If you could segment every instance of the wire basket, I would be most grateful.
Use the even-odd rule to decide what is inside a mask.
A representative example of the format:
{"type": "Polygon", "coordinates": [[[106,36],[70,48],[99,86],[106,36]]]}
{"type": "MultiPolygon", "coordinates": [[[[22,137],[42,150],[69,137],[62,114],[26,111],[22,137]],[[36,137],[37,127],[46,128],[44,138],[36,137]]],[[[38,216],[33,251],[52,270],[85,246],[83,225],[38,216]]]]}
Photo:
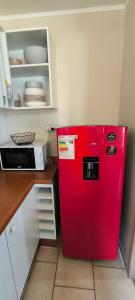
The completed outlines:
{"type": "Polygon", "coordinates": [[[10,136],[13,142],[17,145],[25,145],[33,143],[33,142],[35,138],[35,133],[33,132],[24,132],[26,133],[21,133],[11,134],[10,136]]]}

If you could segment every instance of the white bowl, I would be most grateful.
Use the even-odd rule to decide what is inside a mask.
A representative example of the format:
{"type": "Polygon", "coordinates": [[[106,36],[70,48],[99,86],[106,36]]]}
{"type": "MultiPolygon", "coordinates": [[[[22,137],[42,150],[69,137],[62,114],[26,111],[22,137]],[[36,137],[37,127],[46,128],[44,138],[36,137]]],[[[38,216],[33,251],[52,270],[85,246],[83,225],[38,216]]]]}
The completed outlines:
{"type": "Polygon", "coordinates": [[[25,88],[24,93],[26,95],[32,95],[30,96],[35,95],[40,96],[44,96],[44,89],[36,88],[25,88]]]}
{"type": "Polygon", "coordinates": [[[43,101],[39,102],[41,101],[35,101],[33,102],[31,101],[27,102],[24,104],[28,107],[40,107],[48,105],[46,104],[48,103],[43,101]]]}
{"type": "Polygon", "coordinates": [[[34,101],[41,101],[39,102],[44,101],[45,101],[45,97],[44,96],[40,96],[32,95],[33,96],[29,95],[25,95],[25,97],[24,95],[25,101],[29,102],[34,101]]]}
{"type": "Polygon", "coordinates": [[[34,81],[30,80],[32,81],[26,81],[25,84],[25,88],[38,88],[42,89],[43,87],[43,83],[39,81],[34,81]]]}
{"type": "Polygon", "coordinates": [[[47,48],[39,46],[31,46],[24,49],[24,57],[27,63],[30,64],[46,63],[47,61],[47,48]]]}

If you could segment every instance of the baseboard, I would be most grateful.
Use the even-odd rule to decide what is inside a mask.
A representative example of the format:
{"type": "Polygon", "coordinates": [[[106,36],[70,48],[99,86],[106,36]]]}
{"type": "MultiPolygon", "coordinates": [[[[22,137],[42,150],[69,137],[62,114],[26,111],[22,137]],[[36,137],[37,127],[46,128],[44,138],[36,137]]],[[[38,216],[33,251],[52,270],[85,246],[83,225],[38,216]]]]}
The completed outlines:
{"type": "Polygon", "coordinates": [[[39,246],[55,247],[59,246],[58,245],[58,241],[56,240],[44,239],[40,239],[39,242],[39,246]]]}

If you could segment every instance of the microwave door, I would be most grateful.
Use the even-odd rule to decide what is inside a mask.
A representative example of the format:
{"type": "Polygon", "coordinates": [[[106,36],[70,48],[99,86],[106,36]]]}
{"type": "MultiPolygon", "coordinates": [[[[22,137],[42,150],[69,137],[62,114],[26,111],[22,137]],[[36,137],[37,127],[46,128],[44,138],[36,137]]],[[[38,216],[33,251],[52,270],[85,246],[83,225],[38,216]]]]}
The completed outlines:
{"type": "Polygon", "coordinates": [[[35,169],[35,161],[34,152],[34,148],[5,148],[1,149],[1,160],[3,169],[35,169]]]}

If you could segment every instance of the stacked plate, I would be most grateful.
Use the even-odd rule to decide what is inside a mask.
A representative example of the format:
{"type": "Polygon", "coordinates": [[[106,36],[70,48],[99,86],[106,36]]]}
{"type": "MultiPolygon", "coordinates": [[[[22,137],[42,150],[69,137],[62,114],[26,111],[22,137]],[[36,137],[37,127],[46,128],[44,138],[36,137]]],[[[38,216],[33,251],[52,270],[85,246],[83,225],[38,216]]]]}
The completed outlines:
{"type": "Polygon", "coordinates": [[[36,81],[28,81],[26,82],[25,83],[25,87],[24,94],[25,102],[26,106],[33,107],[41,106],[45,106],[47,103],[45,101],[45,91],[44,91],[42,82],[36,81]]]}

